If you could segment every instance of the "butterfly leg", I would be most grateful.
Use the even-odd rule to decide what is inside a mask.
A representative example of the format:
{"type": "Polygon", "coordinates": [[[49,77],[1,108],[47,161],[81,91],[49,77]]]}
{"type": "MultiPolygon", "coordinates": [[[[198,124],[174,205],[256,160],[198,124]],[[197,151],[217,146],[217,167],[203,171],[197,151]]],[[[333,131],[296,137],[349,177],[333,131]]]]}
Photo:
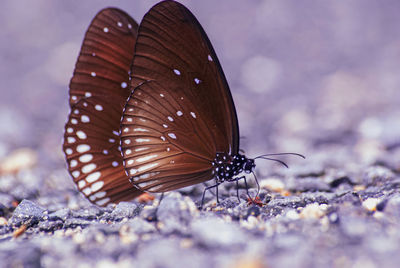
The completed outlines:
{"type": "Polygon", "coordinates": [[[219,205],[219,200],[218,187],[219,184],[216,184],[215,189],[216,187],[216,194],[217,202],[219,205]]]}
{"type": "Polygon", "coordinates": [[[218,196],[218,185],[221,183],[217,183],[214,185],[209,186],[204,189],[202,197],[201,206],[198,208],[201,210],[203,206],[204,202],[205,195],[206,191],[207,191],[215,187],[216,187],[217,202],[219,203],[218,196]]]}
{"type": "Polygon", "coordinates": [[[157,216],[158,210],[162,200],[163,200],[164,196],[164,192],[162,192],[160,197],[159,200],[159,201],[155,209],[154,214],[154,219],[152,220],[158,221],[158,217],[157,216]]]}
{"type": "MultiPolygon", "coordinates": [[[[242,177],[231,178],[233,179],[229,180],[231,182],[236,181],[237,193],[237,197],[240,203],[239,193],[238,192],[239,187],[238,182],[239,180],[243,179],[245,184],[246,190],[247,196],[248,194],[249,199],[253,200],[250,196],[248,189],[249,189],[246,178],[245,176],[240,176],[242,177]]],[[[258,185],[258,182],[257,183],[258,185]]]]}
{"type": "Polygon", "coordinates": [[[240,203],[239,191],[239,187],[238,180],[241,178],[236,178],[236,192],[239,203],[240,203]]]}
{"type": "Polygon", "coordinates": [[[254,172],[252,172],[253,175],[256,183],[257,185],[257,192],[256,197],[258,197],[260,190],[260,186],[257,178],[254,172]]]}
{"type": "MultiPolygon", "coordinates": [[[[208,184],[204,182],[203,181],[203,186],[206,187],[208,187],[208,184]]],[[[210,190],[209,192],[214,196],[216,196],[216,194],[212,191],[210,190]]]]}
{"type": "MultiPolygon", "coordinates": [[[[236,184],[236,192],[239,203],[240,203],[239,190],[239,183],[238,185],[239,180],[244,179],[246,178],[243,176],[240,177],[238,177],[232,178],[227,181],[232,182],[234,182],[235,180],[236,184]]],[[[246,186],[247,188],[247,183],[246,186]]]]}
{"type": "Polygon", "coordinates": [[[248,189],[249,189],[246,178],[245,176],[242,176],[243,179],[245,184],[247,195],[249,199],[253,201],[253,200],[250,195],[248,189]]]}

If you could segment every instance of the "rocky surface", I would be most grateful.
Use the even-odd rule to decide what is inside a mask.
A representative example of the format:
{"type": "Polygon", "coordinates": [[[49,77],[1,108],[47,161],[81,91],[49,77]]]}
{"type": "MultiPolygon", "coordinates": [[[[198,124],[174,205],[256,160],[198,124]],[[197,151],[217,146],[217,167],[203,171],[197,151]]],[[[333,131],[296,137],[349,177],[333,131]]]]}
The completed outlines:
{"type": "MultiPolygon", "coordinates": [[[[95,265],[102,267],[114,265],[125,267],[139,266],[144,267],[382,267],[395,267],[400,258],[396,253],[400,246],[400,171],[382,163],[356,168],[346,174],[343,169],[327,168],[319,173],[304,166],[288,175],[276,175],[259,179],[262,188],[259,194],[260,202],[250,203],[244,188],[239,190],[241,201],[237,200],[235,187],[227,185],[222,186],[219,205],[212,194],[207,194],[206,202],[202,210],[198,210],[203,184],[165,195],[160,204],[158,199],[149,204],[141,204],[135,201],[121,203],[102,208],[90,204],[69,184],[66,176],[53,177],[67,182],[55,188],[47,186],[27,191],[6,191],[11,188],[16,189],[23,186],[24,172],[0,179],[1,204],[0,213],[0,258],[5,266],[38,266],[89,267],[95,265]]],[[[37,170],[31,170],[28,177],[40,184],[41,176],[37,170]]],[[[253,197],[256,192],[253,186],[249,192],[253,197]]]]}
{"type": "MultiPolygon", "coordinates": [[[[240,122],[241,146],[251,158],[263,153],[296,152],[306,155],[306,160],[290,157],[281,158],[289,165],[290,170],[271,161],[257,160],[256,174],[261,187],[258,200],[251,203],[241,182],[238,202],[236,185],[227,183],[219,188],[220,204],[212,193],[207,193],[203,210],[198,210],[204,185],[197,185],[167,194],[159,204],[159,195],[153,203],[125,202],[103,208],[92,205],[77,191],[65,169],[61,146],[63,126],[67,118],[67,87],[85,29],[96,12],[107,5],[98,1],[72,2],[26,1],[4,1],[0,16],[6,38],[1,44],[0,153],[0,267],[232,267],[236,268],[283,267],[351,267],[356,268],[397,267],[400,260],[400,162],[400,30],[399,3],[357,0],[350,4],[332,0],[317,5],[314,1],[216,1],[184,2],[200,20],[214,45],[230,84],[240,122]]],[[[118,5],[138,20],[151,5],[148,1],[127,1],[119,1],[118,5]]],[[[248,176],[250,196],[257,194],[254,179],[248,176]]]]}

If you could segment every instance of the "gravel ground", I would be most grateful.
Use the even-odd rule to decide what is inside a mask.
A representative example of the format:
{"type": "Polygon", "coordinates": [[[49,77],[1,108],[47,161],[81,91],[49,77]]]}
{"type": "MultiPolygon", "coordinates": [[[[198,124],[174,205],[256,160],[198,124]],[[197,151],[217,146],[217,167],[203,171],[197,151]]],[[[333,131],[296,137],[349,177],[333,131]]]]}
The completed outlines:
{"type": "MultiPolygon", "coordinates": [[[[103,208],[92,205],[77,191],[65,169],[61,146],[62,129],[67,117],[67,86],[85,29],[96,12],[112,3],[105,1],[86,1],[79,7],[73,2],[42,1],[5,1],[0,12],[0,21],[7,26],[1,52],[0,149],[0,267],[182,267],[235,267],[239,268],[278,267],[397,267],[400,260],[400,171],[400,30],[399,3],[395,1],[355,1],[344,3],[332,0],[317,4],[313,1],[224,1],[184,2],[200,20],[214,45],[230,84],[238,113],[242,136],[241,146],[251,158],[260,154],[291,151],[306,154],[306,160],[291,157],[283,158],[290,169],[269,161],[257,160],[256,173],[261,186],[259,204],[248,203],[243,184],[239,191],[241,201],[237,201],[235,184],[227,183],[220,188],[220,204],[211,193],[207,193],[203,210],[198,209],[204,185],[197,185],[166,194],[160,205],[157,196],[154,203],[124,202],[103,208]]],[[[121,1],[113,4],[124,9],[139,21],[153,1],[121,1]]],[[[250,196],[256,193],[254,180],[249,176],[250,196]]]]}

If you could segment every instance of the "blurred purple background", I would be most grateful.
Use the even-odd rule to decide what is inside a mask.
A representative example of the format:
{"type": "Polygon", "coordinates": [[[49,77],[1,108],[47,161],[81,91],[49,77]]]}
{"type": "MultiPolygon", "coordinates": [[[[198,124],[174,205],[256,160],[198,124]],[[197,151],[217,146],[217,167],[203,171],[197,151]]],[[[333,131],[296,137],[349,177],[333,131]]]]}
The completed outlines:
{"type": "MultiPolygon", "coordinates": [[[[231,88],[239,118],[242,139],[241,146],[249,156],[270,152],[289,151],[299,152],[313,156],[333,146],[347,146],[359,159],[368,161],[382,154],[379,148],[396,145],[400,138],[400,2],[392,0],[384,1],[355,0],[351,1],[277,1],[252,0],[196,1],[180,1],[193,12],[205,29],[221,62],[231,88]],[[369,150],[366,155],[364,148],[359,152],[360,144],[369,150]]],[[[0,138],[0,158],[19,147],[31,147],[40,152],[42,160],[58,165],[64,165],[61,149],[61,141],[68,112],[68,86],[84,34],[91,20],[100,9],[111,5],[123,9],[139,22],[145,13],[156,1],[29,1],[10,1],[2,1],[0,21],[3,26],[0,55],[1,59],[0,138]]]]}

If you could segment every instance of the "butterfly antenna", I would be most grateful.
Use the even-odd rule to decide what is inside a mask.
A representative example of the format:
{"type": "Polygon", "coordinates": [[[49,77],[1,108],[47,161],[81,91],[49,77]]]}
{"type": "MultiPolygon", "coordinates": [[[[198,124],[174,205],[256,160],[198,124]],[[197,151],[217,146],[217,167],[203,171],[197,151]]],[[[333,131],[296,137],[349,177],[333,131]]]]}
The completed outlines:
{"type": "Polygon", "coordinates": [[[304,155],[296,153],[274,153],[270,154],[266,154],[262,155],[256,157],[255,159],[268,156],[276,156],[287,155],[291,155],[298,156],[304,159],[307,158],[304,155]]]}
{"type": "Polygon", "coordinates": [[[278,159],[271,158],[260,156],[257,157],[253,159],[255,159],[260,158],[268,160],[275,161],[283,165],[287,168],[289,168],[289,166],[284,162],[278,159]]]}

